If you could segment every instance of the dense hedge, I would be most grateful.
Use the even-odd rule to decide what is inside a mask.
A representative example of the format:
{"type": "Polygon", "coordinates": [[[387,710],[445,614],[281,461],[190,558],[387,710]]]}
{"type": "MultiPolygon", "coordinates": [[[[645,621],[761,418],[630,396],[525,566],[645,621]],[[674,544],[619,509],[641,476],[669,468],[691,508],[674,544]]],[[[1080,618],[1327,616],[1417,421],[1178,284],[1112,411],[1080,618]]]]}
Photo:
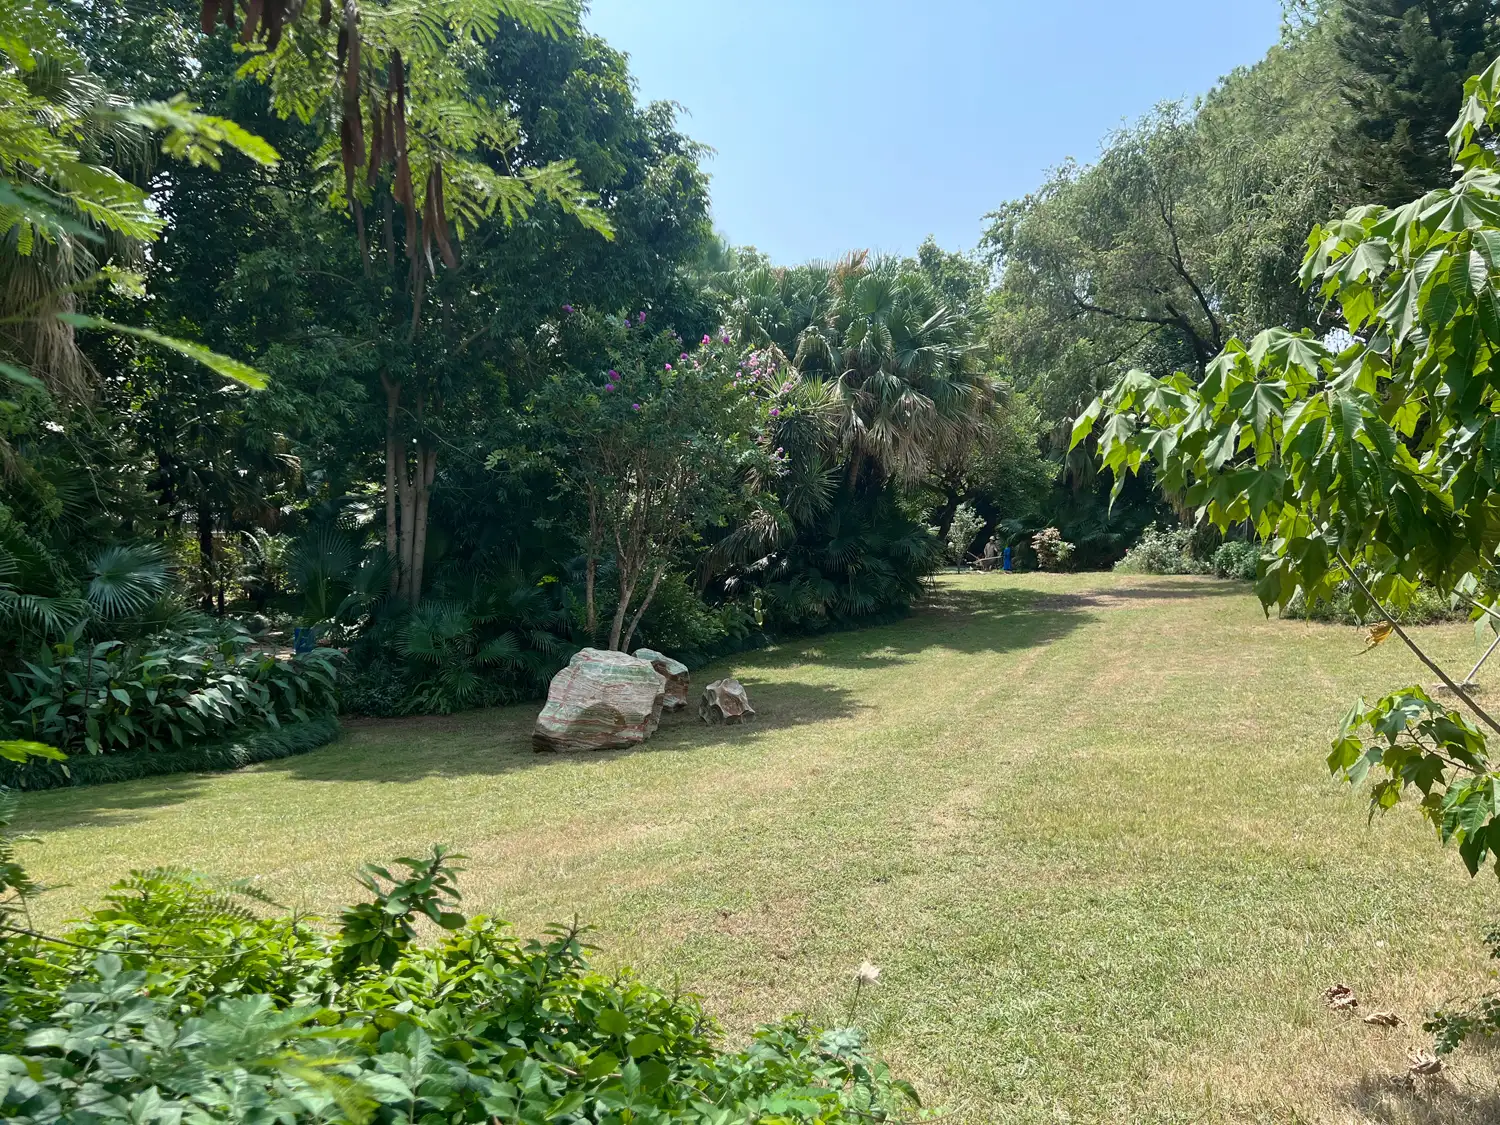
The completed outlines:
{"type": "Polygon", "coordinates": [[[291,757],[320,747],[336,739],[341,731],[338,720],[331,712],[274,729],[258,730],[236,738],[174,750],[142,751],[94,756],[76,756],[63,763],[34,759],[24,765],[0,761],[0,786],[26,791],[117,782],[176,773],[234,770],[253,763],[291,757]]]}

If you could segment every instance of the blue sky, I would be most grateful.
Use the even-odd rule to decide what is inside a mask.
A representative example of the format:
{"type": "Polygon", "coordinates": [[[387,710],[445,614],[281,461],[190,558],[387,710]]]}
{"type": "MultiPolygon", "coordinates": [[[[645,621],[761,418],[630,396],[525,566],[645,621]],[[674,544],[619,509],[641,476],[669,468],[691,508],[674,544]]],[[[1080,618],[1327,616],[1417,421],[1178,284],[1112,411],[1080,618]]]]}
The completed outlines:
{"type": "Polygon", "coordinates": [[[1234,67],[1255,62],[1279,36],[1280,0],[702,0],[591,0],[586,26],[629,54],[642,97],[682,103],[684,131],[717,150],[710,162],[715,222],[733,242],[754,244],[784,264],[837,255],[853,247],[910,253],[929,232],[950,249],[968,249],[978,241],[986,211],[1039,185],[1048,169],[1070,156],[1089,161],[1106,133],[1161,101],[1200,94],[1234,67]]]}

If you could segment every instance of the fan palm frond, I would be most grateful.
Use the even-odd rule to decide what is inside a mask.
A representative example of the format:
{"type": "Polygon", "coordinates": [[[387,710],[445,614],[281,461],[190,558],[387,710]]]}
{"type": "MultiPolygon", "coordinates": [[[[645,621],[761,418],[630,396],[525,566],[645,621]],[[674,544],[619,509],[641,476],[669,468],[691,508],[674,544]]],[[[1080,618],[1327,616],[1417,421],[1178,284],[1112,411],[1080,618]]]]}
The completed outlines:
{"type": "Polygon", "coordinates": [[[89,579],[84,599],[100,618],[113,619],[145,613],[170,590],[171,575],[162,551],[154,545],[114,545],[105,548],[91,559],[88,567],[89,579]]]}

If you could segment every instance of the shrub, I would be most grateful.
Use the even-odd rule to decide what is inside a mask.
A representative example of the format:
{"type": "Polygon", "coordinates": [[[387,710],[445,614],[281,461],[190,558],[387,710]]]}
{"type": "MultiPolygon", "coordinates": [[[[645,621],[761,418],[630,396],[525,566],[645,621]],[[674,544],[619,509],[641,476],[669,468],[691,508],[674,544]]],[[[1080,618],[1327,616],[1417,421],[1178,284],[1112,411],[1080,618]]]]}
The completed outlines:
{"type": "Polygon", "coordinates": [[[753,614],[741,606],[733,604],[711,606],[698,593],[683,575],[675,572],[668,574],[659,587],[643,619],[632,647],[650,647],[666,653],[714,650],[729,638],[742,636],[754,626],[753,614]]]}
{"type": "Polygon", "coordinates": [[[1214,575],[1220,578],[1252,581],[1256,578],[1261,551],[1261,546],[1257,542],[1231,541],[1223,544],[1214,552],[1210,565],[1214,575]]]}
{"type": "Polygon", "coordinates": [[[1200,575],[1209,573],[1209,566],[1193,557],[1194,533],[1190,528],[1166,529],[1153,522],[1143,532],[1141,536],[1115,568],[1120,573],[1162,575],[1200,575]]]}
{"type": "Polygon", "coordinates": [[[738,566],[724,583],[727,596],[755,610],[758,626],[777,634],[793,635],[895,618],[911,607],[925,592],[924,580],[941,561],[943,545],[930,528],[887,492],[883,490],[872,497],[849,498],[842,496],[821,518],[795,527],[795,537],[747,564],[738,566]]]}
{"type": "Polygon", "coordinates": [[[154,752],[76,756],[64,762],[36,759],[20,764],[0,760],[0,785],[25,791],[111,783],[183,772],[206,772],[236,770],[255,763],[275,760],[302,754],[325,745],[337,738],[341,730],[337,717],[331,713],[272,729],[268,728],[211,742],[196,743],[182,749],[159,750],[154,752]]]}
{"type": "Polygon", "coordinates": [[[962,566],[968,561],[974,541],[984,527],[984,521],[970,504],[959,504],[952,517],[947,536],[947,548],[948,560],[955,565],[962,566]]]}
{"type": "Polygon", "coordinates": [[[136,872],[58,943],[19,934],[0,939],[0,979],[7,1008],[0,1030],[0,1111],[7,1121],[96,1120],[89,1110],[108,1105],[110,1120],[153,1122],[561,1122],[851,1122],[892,1119],[916,1094],[867,1054],[857,1029],[820,1030],[797,1017],[759,1029],[744,1049],[724,1050],[713,1022],[693,997],[656,990],[626,970],[609,974],[593,971],[578,927],[554,927],[540,940],[522,941],[501,921],[458,914],[453,857],[438,848],[429,859],[398,860],[408,874],[367,867],[360,877],[373,899],[345,910],[334,933],[304,915],[259,917],[244,897],[179,870],[136,872]],[[413,922],[427,918],[448,932],[433,946],[415,944],[413,922]]]}
{"type": "Polygon", "coordinates": [[[404,704],[412,690],[412,684],[402,666],[382,658],[377,658],[361,667],[352,663],[341,671],[339,685],[340,712],[346,715],[380,717],[392,717],[404,714],[404,704]]]}
{"type": "MultiPolygon", "coordinates": [[[[1379,618],[1379,613],[1372,608],[1359,612],[1355,610],[1356,592],[1351,583],[1345,582],[1336,587],[1332,600],[1321,600],[1310,606],[1301,592],[1295,595],[1281,611],[1281,617],[1328,623],[1367,626],[1379,618]]],[[[1386,606],[1401,625],[1417,625],[1468,620],[1468,611],[1454,608],[1450,601],[1430,586],[1418,585],[1405,599],[1392,601],[1386,606]]]]}
{"type": "Polygon", "coordinates": [[[1038,568],[1044,571],[1060,571],[1066,569],[1075,549],[1074,544],[1064,541],[1058,528],[1049,527],[1036,534],[1032,540],[1032,546],[1036,555],[1038,568]]]}
{"type": "Polygon", "coordinates": [[[238,733],[277,727],[284,721],[302,721],[335,708],[335,653],[326,649],[285,659],[252,648],[252,638],[236,626],[223,625],[187,633],[164,633],[134,644],[111,639],[93,644],[82,641],[77,627],[62,642],[41,648],[32,659],[5,674],[5,690],[0,696],[0,716],[10,737],[33,739],[72,753],[98,754],[176,749],[238,733]]]}

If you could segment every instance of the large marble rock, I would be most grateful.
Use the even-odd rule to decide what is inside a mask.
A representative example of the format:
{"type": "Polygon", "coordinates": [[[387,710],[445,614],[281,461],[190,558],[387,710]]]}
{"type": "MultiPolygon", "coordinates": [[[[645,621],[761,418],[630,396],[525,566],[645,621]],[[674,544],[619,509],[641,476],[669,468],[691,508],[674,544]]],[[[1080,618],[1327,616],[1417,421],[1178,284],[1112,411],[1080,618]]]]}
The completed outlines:
{"type": "Polygon", "coordinates": [[[649,662],[666,681],[664,709],[670,711],[677,711],[687,707],[690,684],[690,673],[687,666],[652,649],[642,648],[635,651],[634,657],[649,662]]]}
{"type": "Polygon", "coordinates": [[[706,722],[712,724],[724,723],[729,724],[742,723],[754,717],[756,713],[750,704],[746,690],[738,680],[731,676],[709,683],[704,689],[699,708],[699,716],[706,722]]]}
{"type": "Polygon", "coordinates": [[[622,652],[585,648],[575,655],[569,665],[556,674],[550,685],[547,703],[536,721],[532,744],[535,751],[581,751],[626,748],[639,744],[657,730],[665,698],[666,679],[649,662],[622,652]]]}

